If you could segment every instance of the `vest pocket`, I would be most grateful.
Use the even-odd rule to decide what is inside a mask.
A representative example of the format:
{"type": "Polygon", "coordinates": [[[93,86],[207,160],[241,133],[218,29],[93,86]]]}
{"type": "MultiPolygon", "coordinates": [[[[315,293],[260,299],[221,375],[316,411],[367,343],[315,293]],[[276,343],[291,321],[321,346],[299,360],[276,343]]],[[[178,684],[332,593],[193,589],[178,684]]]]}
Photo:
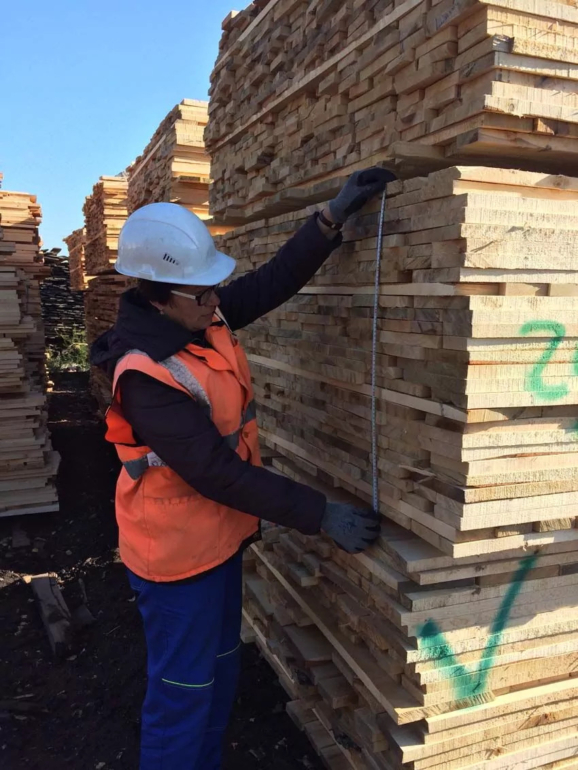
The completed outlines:
{"type": "Polygon", "coordinates": [[[196,494],[181,497],[165,498],[145,498],[145,516],[150,539],[149,546],[149,569],[151,573],[177,579],[185,573],[200,572],[218,562],[220,549],[219,536],[219,505],[196,494]]]}

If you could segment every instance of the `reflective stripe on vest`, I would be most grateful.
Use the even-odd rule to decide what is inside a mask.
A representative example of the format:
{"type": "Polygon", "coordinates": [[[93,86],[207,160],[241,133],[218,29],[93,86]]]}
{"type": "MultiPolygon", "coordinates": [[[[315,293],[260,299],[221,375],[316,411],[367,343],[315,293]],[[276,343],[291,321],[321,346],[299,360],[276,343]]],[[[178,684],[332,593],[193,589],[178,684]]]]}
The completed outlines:
{"type": "MultiPolygon", "coordinates": [[[[197,402],[211,420],[212,414],[212,407],[207,393],[192,372],[191,372],[176,356],[172,356],[157,363],[168,371],[176,382],[180,384],[197,402]]],[[[137,355],[149,358],[147,354],[137,349],[131,349],[119,360],[118,364],[126,357],[132,355],[137,355]]]]}
{"type": "Polygon", "coordinates": [[[195,376],[186,366],[183,362],[179,360],[175,355],[160,362],[160,365],[167,369],[176,381],[185,388],[203,409],[207,414],[210,419],[212,416],[212,405],[206,392],[195,376]]]}
{"type": "Polygon", "coordinates": [[[253,399],[248,405],[243,415],[239,429],[230,435],[224,437],[225,441],[231,449],[236,450],[239,444],[241,434],[243,429],[247,423],[257,418],[257,410],[256,403],[253,399]]]}
{"type": "MultiPolygon", "coordinates": [[[[132,480],[138,481],[149,467],[166,467],[167,464],[154,452],[150,452],[140,458],[124,462],[123,466],[132,480]]],[[[246,424],[257,418],[257,410],[256,403],[253,399],[248,405],[242,416],[239,429],[233,433],[223,437],[228,446],[235,452],[238,447],[242,431],[246,424]]],[[[169,366],[166,367],[180,384],[187,388],[193,397],[197,398],[197,393],[199,389],[204,393],[210,414],[211,410],[211,406],[208,397],[194,376],[187,370],[181,362],[177,360],[178,365],[187,371],[188,377],[178,380],[169,366]],[[194,392],[187,387],[185,379],[187,383],[192,382],[196,383],[194,392]]],[[[171,359],[167,359],[162,365],[164,365],[171,359]]]]}
{"type": "Polygon", "coordinates": [[[149,453],[140,458],[124,462],[123,466],[132,480],[135,481],[139,480],[146,470],[150,467],[162,467],[167,465],[155,452],[149,452],[149,453]]]}

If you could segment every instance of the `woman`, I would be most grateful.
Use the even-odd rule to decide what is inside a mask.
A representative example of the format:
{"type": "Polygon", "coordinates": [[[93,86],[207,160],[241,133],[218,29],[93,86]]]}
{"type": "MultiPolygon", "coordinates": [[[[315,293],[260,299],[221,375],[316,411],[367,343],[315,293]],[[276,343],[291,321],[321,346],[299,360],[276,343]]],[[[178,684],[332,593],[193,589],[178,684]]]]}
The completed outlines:
{"type": "Polygon", "coordinates": [[[234,261],[216,250],[207,228],[195,215],[174,204],[160,203],[143,207],[129,217],[120,234],[117,272],[139,279],[138,287],[122,295],[116,326],[95,343],[91,361],[107,370],[113,382],[113,402],[107,416],[107,439],[115,444],[123,466],[117,486],[116,506],[121,553],[143,620],[148,652],[148,687],[142,714],[141,770],[214,770],[220,767],[223,736],[234,700],[239,666],[243,548],[256,537],[260,518],[310,534],[323,531],[348,552],[360,552],[379,536],[379,514],[349,506],[328,503],[322,493],[260,468],[257,427],[248,362],[233,333],[288,300],[305,285],[342,240],[338,233],[344,222],[395,177],[377,168],[355,173],[328,207],[310,219],[267,264],[220,289],[216,287],[233,273],[234,261]]]}

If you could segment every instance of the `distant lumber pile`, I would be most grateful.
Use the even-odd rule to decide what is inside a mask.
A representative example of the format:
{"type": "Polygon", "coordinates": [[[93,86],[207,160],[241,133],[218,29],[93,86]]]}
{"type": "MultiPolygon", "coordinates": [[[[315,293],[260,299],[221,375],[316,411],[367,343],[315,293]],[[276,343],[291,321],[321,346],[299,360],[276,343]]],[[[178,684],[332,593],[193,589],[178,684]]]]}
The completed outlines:
{"type": "Polygon", "coordinates": [[[84,337],[84,304],[82,292],[71,290],[71,277],[69,259],[59,254],[60,249],[55,249],[42,252],[44,263],[49,269],[50,273],[44,280],[41,286],[42,312],[44,321],[46,344],[55,351],[60,351],[73,340],[78,340],[84,337]]]}
{"type": "Polygon", "coordinates": [[[52,451],[47,428],[44,358],[45,348],[40,296],[40,283],[49,273],[40,254],[38,228],[42,213],[34,195],[0,190],[0,485],[0,516],[48,512],[58,509],[57,496],[53,481],[58,465],[58,455],[52,451]]]}
{"type": "Polygon", "coordinates": [[[208,188],[210,173],[210,161],[205,151],[203,134],[208,120],[206,102],[185,99],[172,110],[162,122],[144,151],[129,168],[128,208],[130,213],[144,205],[156,202],[172,202],[181,204],[204,219],[208,219],[208,188]]]}
{"type": "MultiPolygon", "coordinates": [[[[102,177],[84,204],[85,232],[83,241],[81,231],[75,231],[68,239],[69,248],[75,250],[75,264],[81,266],[80,278],[87,290],[85,296],[85,311],[87,335],[89,344],[114,325],[116,319],[120,295],[135,282],[114,272],[119,233],[128,215],[144,205],[157,202],[173,202],[184,206],[206,221],[209,217],[208,198],[210,165],[204,146],[203,135],[207,121],[208,103],[186,99],[172,109],[162,122],[142,154],[129,167],[123,177],[102,177]]],[[[110,403],[110,383],[105,375],[97,369],[91,371],[92,389],[103,411],[110,403]]],[[[213,230],[217,233],[226,232],[229,228],[219,227],[213,230]]]]}
{"type": "Polygon", "coordinates": [[[86,274],[92,276],[109,272],[115,263],[117,255],[119,234],[127,216],[127,180],[123,177],[102,176],[94,186],[92,194],[87,197],[83,208],[85,220],[84,258],[86,274]]]}
{"type": "Polygon", "coordinates": [[[72,291],[83,291],[87,289],[90,278],[86,273],[85,245],[86,235],[84,227],[73,231],[70,235],[63,238],[68,248],[69,260],[70,282],[70,287],[72,291]]]}
{"type": "Polygon", "coordinates": [[[211,213],[236,228],[218,240],[220,248],[238,259],[241,274],[264,264],[301,224],[336,193],[351,171],[379,162],[397,168],[404,180],[389,184],[383,240],[379,243],[379,200],[345,226],[342,245],[298,296],[242,333],[254,376],[262,438],[278,471],[323,490],[330,498],[367,504],[372,500],[371,428],[374,285],[378,246],[384,249],[377,300],[376,378],[379,500],[384,523],[379,543],[366,554],[349,557],[325,539],[271,527],[247,557],[245,620],[292,699],[288,710],[333,770],[495,770],[578,767],[578,687],[574,672],[578,657],[578,485],[577,416],[578,274],[574,245],[578,224],[578,169],[573,90],[578,13],[567,4],[463,0],[433,3],[269,0],[225,19],[220,55],[213,72],[207,146],[212,157],[211,213]]]}

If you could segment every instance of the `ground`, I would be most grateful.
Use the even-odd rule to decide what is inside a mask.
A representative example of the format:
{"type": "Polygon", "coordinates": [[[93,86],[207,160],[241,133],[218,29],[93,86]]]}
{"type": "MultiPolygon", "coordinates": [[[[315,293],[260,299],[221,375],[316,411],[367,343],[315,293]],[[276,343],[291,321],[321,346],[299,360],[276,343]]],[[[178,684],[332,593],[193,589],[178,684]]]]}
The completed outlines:
{"type": "MultiPolygon", "coordinates": [[[[0,766],[5,770],[125,770],[137,770],[140,708],[145,688],[145,651],[140,620],[123,568],[115,556],[117,536],[113,510],[114,485],[117,472],[116,457],[104,441],[102,423],[96,416],[86,374],[78,373],[57,376],[50,400],[50,424],[54,445],[63,457],[58,479],[61,510],[57,513],[0,520],[0,766]],[[21,580],[22,575],[56,572],[70,607],[80,602],[79,577],[84,582],[89,608],[97,622],[78,633],[72,653],[62,661],[54,659],[29,586],[21,580]],[[15,521],[30,539],[29,545],[12,544],[15,521]],[[23,710],[14,711],[15,701],[23,710]]],[[[318,770],[321,766],[304,735],[297,730],[284,711],[286,695],[254,646],[244,647],[242,680],[227,742],[224,770],[318,770]]]]}

